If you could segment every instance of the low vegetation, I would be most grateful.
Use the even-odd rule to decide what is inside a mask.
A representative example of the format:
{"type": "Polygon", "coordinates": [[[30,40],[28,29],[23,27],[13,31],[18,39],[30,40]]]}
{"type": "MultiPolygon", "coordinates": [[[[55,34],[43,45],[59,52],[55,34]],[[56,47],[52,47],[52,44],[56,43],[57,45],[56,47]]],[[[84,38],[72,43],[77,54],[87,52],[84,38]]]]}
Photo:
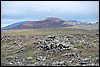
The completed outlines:
{"type": "Polygon", "coordinates": [[[8,66],[6,65],[15,66],[49,66],[79,66],[91,66],[89,65],[95,66],[99,66],[99,32],[95,30],[85,30],[81,29],[67,28],[51,28],[49,29],[33,29],[27,30],[15,30],[1,31],[1,62],[2,66],[8,66]]]}

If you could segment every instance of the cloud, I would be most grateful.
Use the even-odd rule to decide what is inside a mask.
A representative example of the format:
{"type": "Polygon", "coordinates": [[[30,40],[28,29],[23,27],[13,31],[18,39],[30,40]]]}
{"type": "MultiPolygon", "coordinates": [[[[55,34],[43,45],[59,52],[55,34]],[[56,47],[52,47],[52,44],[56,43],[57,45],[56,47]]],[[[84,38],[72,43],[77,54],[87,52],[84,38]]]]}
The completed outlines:
{"type": "Polygon", "coordinates": [[[82,14],[97,13],[98,13],[99,9],[97,8],[100,6],[96,5],[97,4],[99,3],[97,2],[92,3],[94,2],[93,1],[91,2],[86,1],[88,2],[81,1],[83,2],[77,1],[37,1],[39,2],[35,1],[9,1],[5,3],[4,1],[3,4],[1,3],[3,5],[2,10],[2,16],[8,15],[9,16],[21,16],[21,15],[25,16],[30,15],[28,16],[35,15],[35,13],[39,13],[44,14],[42,13],[46,14],[44,13],[51,13],[49,14],[53,13],[56,14],[54,13],[59,14],[66,14],[73,13],[74,14],[75,13],[82,14]],[[97,3],[95,4],[93,3],[97,3]]]}
{"type": "Polygon", "coordinates": [[[94,21],[98,19],[99,17],[99,1],[1,1],[1,19],[10,19],[17,20],[15,19],[19,20],[32,19],[32,20],[35,19],[42,19],[50,16],[55,17],[57,17],[63,19],[76,19],[84,21],[92,21],[92,20],[94,21]]]}

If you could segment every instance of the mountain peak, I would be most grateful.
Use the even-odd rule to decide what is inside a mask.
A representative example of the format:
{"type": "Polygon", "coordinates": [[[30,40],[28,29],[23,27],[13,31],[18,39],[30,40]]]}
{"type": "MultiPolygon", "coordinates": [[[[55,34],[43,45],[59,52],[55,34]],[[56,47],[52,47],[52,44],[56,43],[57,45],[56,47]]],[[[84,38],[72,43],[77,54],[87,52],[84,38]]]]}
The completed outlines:
{"type": "Polygon", "coordinates": [[[42,21],[44,21],[45,20],[57,22],[61,22],[64,21],[58,18],[50,17],[46,18],[42,21]]]}
{"type": "Polygon", "coordinates": [[[49,18],[45,18],[44,20],[60,20],[62,19],[51,17],[47,17],[49,18]]]}

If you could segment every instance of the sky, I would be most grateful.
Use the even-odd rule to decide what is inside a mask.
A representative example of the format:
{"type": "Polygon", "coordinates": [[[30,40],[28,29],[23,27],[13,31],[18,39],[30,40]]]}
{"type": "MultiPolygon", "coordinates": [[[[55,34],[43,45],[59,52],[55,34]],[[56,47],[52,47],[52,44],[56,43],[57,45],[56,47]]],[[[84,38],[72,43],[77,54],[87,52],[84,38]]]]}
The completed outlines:
{"type": "Polygon", "coordinates": [[[63,20],[76,20],[84,22],[94,22],[99,20],[99,1],[1,1],[1,27],[3,27],[17,22],[26,21],[36,21],[44,19],[48,17],[52,17],[59,18],[63,20]]]}

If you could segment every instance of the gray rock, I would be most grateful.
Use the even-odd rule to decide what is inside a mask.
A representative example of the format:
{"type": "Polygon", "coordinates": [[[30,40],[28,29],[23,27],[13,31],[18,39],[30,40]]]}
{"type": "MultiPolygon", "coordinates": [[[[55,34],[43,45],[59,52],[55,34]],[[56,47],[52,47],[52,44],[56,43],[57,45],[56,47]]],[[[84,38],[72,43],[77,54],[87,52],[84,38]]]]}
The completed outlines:
{"type": "Polygon", "coordinates": [[[34,59],[32,57],[28,57],[27,59],[34,59]]]}
{"type": "Polygon", "coordinates": [[[46,63],[42,61],[39,61],[35,63],[34,62],[34,66],[46,66],[46,63]]]}
{"type": "Polygon", "coordinates": [[[42,56],[41,56],[37,56],[37,60],[42,61],[43,61],[47,58],[42,56]]]}
{"type": "Polygon", "coordinates": [[[58,61],[60,62],[57,61],[55,62],[54,63],[53,61],[52,66],[68,66],[68,63],[65,61],[58,61]]]}

